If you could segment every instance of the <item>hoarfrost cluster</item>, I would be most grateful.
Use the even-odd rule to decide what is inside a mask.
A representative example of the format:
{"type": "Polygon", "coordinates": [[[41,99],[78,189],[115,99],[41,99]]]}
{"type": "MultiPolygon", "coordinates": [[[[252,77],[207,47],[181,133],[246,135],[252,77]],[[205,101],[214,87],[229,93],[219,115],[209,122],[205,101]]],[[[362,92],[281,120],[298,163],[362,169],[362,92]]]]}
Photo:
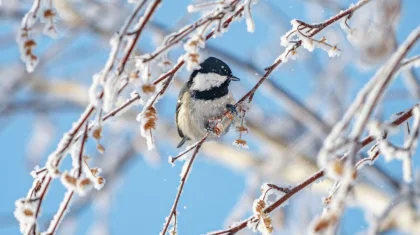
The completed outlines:
{"type": "Polygon", "coordinates": [[[19,46],[22,60],[25,64],[26,68],[29,73],[33,72],[35,68],[38,63],[38,57],[34,51],[37,44],[34,38],[33,34],[36,34],[36,28],[38,21],[44,25],[43,33],[48,36],[52,38],[57,38],[57,31],[55,23],[57,14],[54,8],[52,0],[35,0],[31,8],[25,15],[22,20],[20,28],[16,38],[19,46]]]}

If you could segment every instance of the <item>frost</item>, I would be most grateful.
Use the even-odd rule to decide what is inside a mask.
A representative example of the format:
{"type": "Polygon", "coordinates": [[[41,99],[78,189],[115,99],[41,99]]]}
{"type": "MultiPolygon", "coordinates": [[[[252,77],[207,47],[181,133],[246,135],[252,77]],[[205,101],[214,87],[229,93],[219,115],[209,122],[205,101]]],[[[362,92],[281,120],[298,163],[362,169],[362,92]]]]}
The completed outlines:
{"type": "Polygon", "coordinates": [[[37,65],[38,63],[39,62],[37,57],[32,57],[28,59],[25,59],[26,63],[26,68],[28,72],[28,73],[32,73],[37,65]]]}
{"type": "MultiPolygon", "coordinates": [[[[298,20],[294,19],[290,22],[293,28],[286,33],[280,38],[280,42],[281,46],[288,48],[287,51],[288,51],[290,47],[295,45],[297,41],[300,41],[303,47],[310,52],[313,52],[315,48],[319,48],[327,52],[328,52],[329,57],[335,57],[340,55],[341,51],[335,46],[328,44],[326,38],[324,37],[320,40],[313,39],[305,34],[302,29],[307,27],[302,25],[298,20]]],[[[297,59],[297,51],[293,49],[293,53],[291,53],[291,59],[297,59]]]]}
{"type": "Polygon", "coordinates": [[[281,60],[282,62],[282,64],[287,63],[289,58],[296,58],[294,54],[295,53],[296,53],[294,44],[290,44],[285,50],[276,60],[276,61],[281,60]]]}
{"type": "MultiPolygon", "coordinates": [[[[271,185],[265,182],[261,187],[261,193],[260,197],[254,200],[252,208],[254,218],[248,221],[247,226],[249,228],[254,232],[259,232],[262,234],[272,234],[273,230],[272,220],[268,214],[263,211],[273,202],[280,199],[284,194],[284,192],[280,191],[280,188],[274,188],[278,186],[271,185]]],[[[284,207],[289,203],[287,199],[280,207],[284,207]]]]}
{"type": "Polygon", "coordinates": [[[340,20],[340,26],[342,30],[346,33],[347,37],[348,40],[353,43],[354,42],[356,41],[354,35],[355,30],[351,29],[347,24],[348,17],[345,17],[340,20]]]}
{"type": "Polygon", "coordinates": [[[22,199],[18,199],[15,203],[15,208],[14,215],[17,220],[18,220],[20,228],[21,233],[23,234],[36,222],[35,219],[36,209],[37,205],[36,201],[29,201],[23,198],[22,199]]]}
{"type": "MultiPolygon", "coordinates": [[[[324,141],[324,145],[318,156],[318,162],[322,168],[327,164],[329,155],[330,157],[336,145],[336,141],[352,121],[355,114],[358,114],[358,118],[354,121],[351,132],[349,135],[350,139],[358,138],[363,132],[365,128],[366,122],[368,120],[375,105],[381,97],[382,92],[386,86],[387,78],[393,75],[393,70],[399,61],[398,58],[406,51],[410,41],[412,42],[416,33],[416,29],[408,38],[404,44],[398,49],[385,65],[381,67],[373,77],[362,89],[356,97],[355,101],[350,105],[341,121],[336,124],[329,135],[324,141]]],[[[385,140],[380,143],[381,153],[387,154],[386,158],[390,158],[395,153],[395,148],[388,144],[385,140]]]]}
{"type": "Polygon", "coordinates": [[[60,224],[67,213],[70,206],[72,195],[73,197],[73,192],[69,191],[68,190],[65,194],[63,201],[60,204],[59,208],[57,212],[54,216],[50,223],[50,225],[47,231],[44,233],[42,234],[53,234],[54,231],[59,225],[60,224]]]}
{"type": "Polygon", "coordinates": [[[420,56],[418,55],[416,56],[414,56],[408,59],[403,60],[399,69],[399,72],[412,68],[416,68],[420,67],[420,56]]]}
{"type": "Polygon", "coordinates": [[[136,120],[140,123],[140,133],[146,140],[148,148],[148,150],[152,150],[155,148],[153,135],[152,134],[152,129],[156,129],[156,120],[158,119],[156,109],[152,106],[148,104],[144,108],[142,112],[138,115],[137,116],[136,120]]]}
{"type": "Polygon", "coordinates": [[[31,171],[30,174],[34,179],[37,179],[38,178],[38,174],[37,173],[40,169],[39,165],[35,165],[34,170],[31,171]]]}
{"type": "Polygon", "coordinates": [[[331,178],[337,180],[343,179],[342,178],[345,170],[343,162],[338,159],[334,159],[327,164],[326,169],[326,175],[331,178]]]}
{"type": "Polygon", "coordinates": [[[191,13],[199,11],[199,7],[198,9],[195,5],[189,5],[187,6],[187,10],[190,14],[191,13]]]}
{"type": "Polygon", "coordinates": [[[186,52],[186,53],[183,57],[186,63],[187,69],[188,71],[192,71],[200,68],[201,57],[199,53],[199,48],[205,48],[205,40],[202,34],[195,34],[191,36],[191,38],[184,44],[184,48],[186,52]]]}
{"type": "Polygon", "coordinates": [[[291,43],[291,39],[293,39],[297,33],[297,29],[299,25],[300,25],[296,19],[292,19],[290,22],[292,26],[292,29],[287,32],[283,35],[281,36],[280,41],[281,46],[286,47],[288,47],[294,43],[291,43]]]}
{"type": "Polygon", "coordinates": [[[50,154],[47,161],[46,166],[48,173],[51,177],[56,178],[60,176],[60,173],[57,167],[59,156],[59,155],[55,153],[51,153],[53,154],[50,154]]]}
{"type": "MultiPolygon", "coordinates": [[[[275,188],[272,188],[268,183],[264,183],[261,187],[261,191],[264,192],[265,192],[265,199],[264,199],[266,203],[270,203],[274,202],[278,200],[285,195],[285,192],[279,190],[275,188]]],[[[278,207],[284,207],[288,205],[289,203],[289,199],[285,201],[278,207]]]]}
{"type": "Polygon", "coordinates": [[[205,48],[205,40],[202,35],[198,34],[193,34],[190,39],[184,44],[184,47],[185,51],[190,52],[194,52],[199,48],[205,48]]]}
{"type": "Polygon", "coordinates": [[[244,3],[244,13],[246,21],[247,29],[247,31],[253,33],[255,29],[255,25],[252,17],[251,10],[251,5],[253,0],[246,0],[244,3]]]}
{"type": "Polygon", "coordinates": [[[303,37],[301,38],[302,42],[302,46],[310,52],[312,52],[315,48],[315,44],[313,39],[311,38],[303,37]]]}
{"type": "Polygon", "coordinates": [[[218,11],[223,7],[224,3],[223,1],[216,1],[212,2],[206,2],[193,5],[188,5],[187,7],[187,11],[190,13],[202,11],[207,10],[216,10],[218,11]]]}
{"type": "Polygon", "coordinates": [[[31,34],[38,21],[44,24],[44,34],[53,38],[57,37],[57,31],[55,25],[55,18],[56,14],[51,0],[35,0],[30,10],[26,13],[21,22],[21,25],[16,38],[18,44],[20,49],[21,58],[24,63],[25,61],[26,68],[29,73],[33,72],[35,68],[38,63],[38,57],[34,54],[34,50],[36,46],[36,43],[33,39],[31,34]]]}
{"type": "Polygon", "coordinates": [[[131,96],[130,99],[129,99],[124,102],[123,102],[120,100],[116,102],[116,104],[118,107],[118,112],[113,112],[112,110],[112,115],[107,114],[107,121],[113,120],[116,119],[124,114],[128,111],[132,109],[132,107],[140,105],[140,98],[138,93],[134,91],[129,95],[131,96]]]}
{"type": "Polygon", "coordinates": [[[35,25],[39,18],[36,10],[37,8],[37,1],[34,1],[34,3],[32,6],[32,7],[28,13],[24,16],[22,20],[23,28],[31,28],[35,25]]]}
{"type": "Polygon", "coordinates": [[[335,46],[334,46],[328,50],[328,56],[331,57],[338,57],[341,53],[341,51],[335,46]]]}
{"type": "Polygon", "coordinates": [[[408,156],[404,158],[402,162],[403,166],[403,178],[406,183],[411,183],[413,180],[413,174],[412,157],[410,156],[408,156]]]}
{"type": "Polygon", "coordinates": [[[175,158],[170,156],[169,160],[172,165],[174,161],[175,160],[186,161],[191,159],[192,157],[193,150],[196,148],[196,144],[194,142],[194,144],[186,146],[184,150],[178,154],[175,158]]]}
{"type": "Polygon", "coordinates": [[[242,139],[239,139],[235,140],[232,144],[233,146],[237,148],[237,150],[242,149],[240,148],[249,149],[249,147],[246,141],[242,139]]]}
{"type": "Polygon", "coordinates": [[[153,104],[157,103],[162,97],[161,92],[163,91],[164,87],[161,82],[155,89],[158,90],[158,91],[155,96],[151,97],[145,104],[143,110],[137,115],[136,119],[140,124],[140,133],[146,140],[148,148],[148,150],[152,150],[155,148],[154,143],[154,139],[152,133],[152,129],[156,129],[156,122],[158,118],[156,109],[154,108],[153,104]]]}
{"type": "Polygon", "coordinates": [[[61,177],[61,181],[62,183],[68,191],[74,191],[76,190],[77,182],[77,178],[74,177],[69,174],[70,173],[66,171],[62,173],[61,177]]]}
{"type": "Polygon", "coordinates": [[[379,148],[377,144],[374,144],[368,151],[368,158],[360,161],[360,164],[357,169],[360,169],[367,164],[369,165],[373,165],[378,157],[380,150],[379,152],[379,148]]]}
{"type": "Polygon", "coordinates": [[[381,125],[378,121],[370,121],[369,123],[368,121],[367,128],[369,132],[369,135],[371,135],[375,137],[376,138],[383,138],[383,137],[385,133],[385,129],[384,131],[381,125]]]}
{"type": "Polygon", "coordinates": [[[105,81],[103,97],[103,111],[108,112],[113,108],[117,97],[118,89],[117,84],[119,80],[117,78],[116,74],[113,74],[110,78],[105,81]]]}
{"type": "Polygon", "coordinates": [[[411,183],[413,177],[412,160],[412,156],[417,146],[417,141],[419,133],[420,123],[420,106],[415,106],[412,110],[413,119],[413,123],[412,132],[404,143],[402,147],[398,147],[389,142],[385,139],[381,140],[379,144],[379,148],[384,157],[386,161],[390,161],[394,159],[402,160],[403,170],[403,178],[406,183],[411,183]]]}
{"type": "Polygon", "coordinates": [[[82,143],[80,139],[74,143],[70,149],[70,154],[72,158],[72,168],[75,169],[79,169],[81,167],[79,163],[81,162],[79,160],[81,148],[82,143]]]}
{"type": "Polygon", "coordinates": [[[55,39],[56,37],[57,39],[58,34],[55,23],[56,21],[56,12],[52,7],[51,9],[52,4],[51,2],[51,5],[46,6],[43,11],[42,17],[41,18],[41,22],[45,24],[43,29],[43,33],[48,36],[55,39]]]}
{"type": "Polygon", "coordinates": [[[97,83],[99,83],[103,84],[107,78],[108,74],[108,73],[111,69],[115,60],[116,60],[121,43],[121,38],[118,36],[120,35],[115,35],[110,39],[109,43],[111,47],[111,49],[107,62],[106,61],[103,71],[98,74],[99,76],[97,83]]]}
{"type": "MultiPolygon", "coordinates": [[[[104,186],[106,181],[105,180],[100,174],[103,171],[99,168],[89,168],[86,162],[87,161],[83,161],[85,162],[82,169],[86,176],[90,181],[93,185],[93,186],[96,190],[100,190],[104,186]]],[[[86,180],[86,185],[79,185],[80,188],[79,187],[79,192],[82,192],[90,187],[89,183],[86,180]],[[80,187],[81,186],[83,186],[87,188],[80,187]]],[[[83,180],[82,178],[81,182],[83,180]]]]}
{"type": "Polygon", "coordinates": [[[173,156],[169,156],[168,159],[168,163],[170,163],[173,168],[175,165],[174,161],[173,160],[173,156]]]}
{"type": "Polygon", "coordinates": [[[328,202],[328,207],[324,209],[323,213],[312,220],[309,230],[311,234],[333,234],[334,229],[337,222],[338,222],[339,216],[343,213],[345,204],[348,200],[348,190],[353,184],[356,176],[354,167],[345,167],[340,181],[335,183],[329,191],[329,199],[333,196],[333,200],[328,202]]]}
{"type": "Polygon", "coordinates": [[[191,162],[191,158],[190,158],[186,160],[183,165],[180,175],[181,179],[185,177],[187,180],[189,176],[189,174],[191,171],[191,166],[192,168],[191,162]]]}
{"type": "Polygon", "coordinates": [[[97,74],[95,74],[92,78],[92,83],[89,89],[89,96],[90,104],[95,107],[98,107],[101,102],[98,96],[98,93],[100,89],[100,83],[101,73],[97,74]]]}

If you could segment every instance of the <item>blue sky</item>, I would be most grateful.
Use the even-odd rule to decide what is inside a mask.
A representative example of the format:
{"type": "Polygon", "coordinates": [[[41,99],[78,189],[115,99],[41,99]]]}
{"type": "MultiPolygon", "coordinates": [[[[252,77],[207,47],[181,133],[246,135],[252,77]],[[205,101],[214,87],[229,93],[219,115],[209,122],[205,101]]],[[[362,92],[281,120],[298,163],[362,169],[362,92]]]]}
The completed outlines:
{"type": "MultiPolygon", "coordinates": [[[[163,145],[162,163],[157,166],[150,166],[139,155],[129,163],[123,176],[116,180],[118,186],[111,198],[109,227],[112,234],[158,234],[171,207],[179,182],[180,163],[173,167],[166,163],[167,156],[179,152],[173,147],[163,145]]],[[[245,189],[246,172],[235,172],[201,156],[195,163],[179,205],[179,235],[200,234],[213,230],[224,228],[224,220],[234,206],[245,189]]],[[[34,121],[34,116],[27,113],[21,113],[13,116],[11,120],[4,122],[0,118],[0,141],[2,149],[0,179],[4,180],[0,195],[0,234],[19,234],[17,223],[12,217],[15,200],[25,195],[32,182],[29,172],[33,166],[28,166],[25,160],[27,145],[34,121]]],[[[256,63],[263,68],[270,64],[277,54],[272,52],[268,57],[256,56],[255,51],[262,49],[281,52],[279,36],[288,30],[282,23],[270,25],[256,13],[256,31],[252,34],[247,33],[244,21],[233,24],[227,33],[220,38],[210,40],[209,44],[220,48],[241,58],[256,57],[256,63]],[[277,45],[271,42],[278,40],[277,45]]],[[[92,65],[86,70],[77,72],[78,62],[67,63],[62,61],[60,66],[48,68],[48,73],[63,79],[78,79],[89,85],[92,74],[100,70],[109,52],[109,45],[95,45],[95,35],[84,34],[73,41],[68,47],[80,50],[95,46],[100,51],[84,62],[92,65]]],[[[275,73],[276,78],[282,78],[278,82],[303,101],[308,93],[313,89],[314,82],[302,63],[298,61],[279,68],[275,73]]],[[[420,2],[416,0],[403,1],[402,13],[397,35],[398,41],[402,42],[413,28],[419,25],[418,11],[420,2]]],[[[172,22],[184,15],[189,1],[183,0],[176,3],[164,0],[154,19],[173,28],[172,22]]],[[[51,116],[56,128],[55,138],[39,164],[43,165],[49,152],[51,152],[62,135],[79,116],[79,112],[63,112],[51,116]]],[[[286,0],[279,3],[273,1],[286,17],[308,20],[303,1],[286,0]]],[[[366,229],[362,213],[355,208],[346,213],[344,230],[349,234],[366,229]]],[[[59,183],[55,181],[54,190],[50,191],[42,214],[48,217],[55,212],[64,192],[59,183]]],[[[352,76],[353,94],[374,74],[374,69],[360,72],[350,65],[347,72],[352,76]]],[[[0,68],[20,63],[17,46],[11,46],[7,48],[1,47],[0,68]]],[[[86,234],[86,230],[91,226],[94,213],[94,207],[90,206],[78,216],[77,234],[86,234]]],[[[415,100],[391,102],[386,110],[386,117],[395,112],[403,110],[413,105],[415,100]]],[[[401,179],[401,170],[399,161],[384,165],[381,160],[378,164],[387,168],[394,178],[401,179]]],[[[10,22],[0,20],[0,38],[17,29],[17,25],[10,22]]],[[[174,110],[173,96],[163,100],[160,109],[174,110]]],[[[268,107],[271,103],[262,95],[257,93],[256,104],[268,107]]],[[[43,37],[38,50],[39,54],[54,42],[43,37]]],[[[235,90],[237,97],[254,84],[245,81],[240,89],[235,90]]],[[[154,45],[146,39],[140,42],[141,47],[151,51],[154,45]]],[[[232,70],[240,77],[250,76],[233,66],[232,70]]],[[[329,59],[324,52],[313,53],[324,61],[329,59]]],[[[420,50],[418,45],[411,54],[418,54],[420,50]]],[[[329,18],[332,13],[326,12],[322,17],[329,18]]],[[[264,11],[257,4],[254,11],[264,11]]],[[[402,82],[396,82],[395,87],[403,87],[402,82]]],[[[21,91],[18,97],[25,97],[25,91],[21,91]]],[[[353,1],[344,1],[343,6],[347,6],[353,1]]],[[[280,114],[285,112],[280,108],[276,111],[280,114]]],[[[416,154],[416,166],[420,163],[416,154]]],[[[167,115],[174,115],[169,112],[163,111],[167,115]]],[[[336,30],[340,30],[337,24],[336,30]]]]}

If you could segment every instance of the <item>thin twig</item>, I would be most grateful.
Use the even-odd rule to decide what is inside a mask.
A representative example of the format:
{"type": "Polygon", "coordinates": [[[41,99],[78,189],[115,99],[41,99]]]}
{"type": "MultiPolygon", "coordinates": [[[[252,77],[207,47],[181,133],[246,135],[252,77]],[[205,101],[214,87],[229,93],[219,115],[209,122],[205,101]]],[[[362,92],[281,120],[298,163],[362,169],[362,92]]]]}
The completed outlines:
{"type": "MultiPolygon", "coordinates": [[[[89,103],[84,112],[76,123],[74,127],[68,132],[65,135],[60,141],[60,143],[57,148],[52,155],[56,160],[52,163],[57,169],[68,150],[79,136],[77,136],[83,125],[87,123],[88,120],[95,110],[95,107],[89,103]]],[[[36,222],[38,218],[42,203],[48,189],[52,180],[52,175],[48,174],[42,178],[42,180],[38,182],[43,190],[37,204],[36,209],[34,223],[28,230],[27,234],[36,234],[36,222]]],[[[139,3],[137,7],[129,17],[129,19],[123,27],[123,31],[126,31],[137,13],[141,8],[143,3],[139,3]]],[[[115,59],[112,52],[109,59],[112,63],[107,64],[111,69],[115,59]]],[[[99,100],[103,98],[104,92],[102,91],[98,96],[99,100]]],[[[150,16],[143,21],[143,24],[145,24],[150,20],[150,16]]],[[[156,6],[148,13],[150,14],[156,10],[156,6]]],[[[34,191],[32,187],[30,190],[30,195],[32,196],[34,191]]],[[[144,29],[144,25],[137,33],[139,34],[144,29]]],[[[155,3],[160,1],[162,0],[156,0],[155,3]]],[[[127,53],[131,54],[132,50],[127,53]]],[[[106,68],[105,71],[109,71],[106,68]]]]}
{"type": "MultiPolygon", "coordinates": [[[[71,201],[73,197],[75,191],[74,189],[72,190],[68,190],[63,200],[64,206],[60,206],[60,207],[50,224],[48,231],[47,229],[49,235],[54,235],[56,232],[60,223],[69,207],[71,201]]],[[[78,157],[78,169],[74,169],[72,170],[77,170],[76,176],[75,178],[79,180],[82,174],[82,167],[83,155],[85,147],[85,142],[87,141],[88,135],[88,124],[86,121],[83,137],[81,144],[80,151],[78,157]]],[[[77,182],[75,186],[76,188],[77,186],[77,182]]]]}
{"type": "Polygon", "coordinates": [[[166,219],[163,229],[160,234],[165,235],[170,224],[173,216],[176,212],[180,197],[183,191],[184,186],[187,179],[193,163],[197,155],[199,150],[204,142],[205,142],[209,135],[210,134],[206,134],[196,145],[195,150],[190,160],[186,160],[188,161],[184,163],[188,165],[186,169],[181,177],[180,184],[176,197],[168,217],[166,219]]]}
{"type": "MultiPolygon", "coordinates": [[[[140,26],[135,31],[135,35],[134,40],[132,40],[128,50],[121,61],[121,62],[118,69],[118,73],[120,76],[124,70],[126,64],[132,52],[135,47],[146,24],[150,19],[158,6],[160,4],[161,0],[155,0],[155,1],[151,7],[142,20],[142,22],[140,26]]],[[[127,32],[122,32],[123,35],[127,32]]],[[[145,2],[144,0],[143,3],[145,2]]]]}

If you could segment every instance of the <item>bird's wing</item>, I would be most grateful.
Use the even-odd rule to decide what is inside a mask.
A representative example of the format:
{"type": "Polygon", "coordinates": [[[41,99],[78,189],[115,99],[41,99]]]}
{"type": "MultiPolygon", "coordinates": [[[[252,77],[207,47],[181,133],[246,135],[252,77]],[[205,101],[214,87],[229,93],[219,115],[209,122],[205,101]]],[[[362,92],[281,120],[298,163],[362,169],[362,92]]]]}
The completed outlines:
{"type": "Polygon", "coordinates": [[[178,115],[181,107],[183,103],[182,102],[183,97],[185,93],[188,89],[187,84],[185,84],[180,91],[178,98],[177,104],[176,107],[176,123],[178,131],[179,136],[183,138],[184,136],[183,132],[182,131],[179,127],[178,122],[178,115]]]}

